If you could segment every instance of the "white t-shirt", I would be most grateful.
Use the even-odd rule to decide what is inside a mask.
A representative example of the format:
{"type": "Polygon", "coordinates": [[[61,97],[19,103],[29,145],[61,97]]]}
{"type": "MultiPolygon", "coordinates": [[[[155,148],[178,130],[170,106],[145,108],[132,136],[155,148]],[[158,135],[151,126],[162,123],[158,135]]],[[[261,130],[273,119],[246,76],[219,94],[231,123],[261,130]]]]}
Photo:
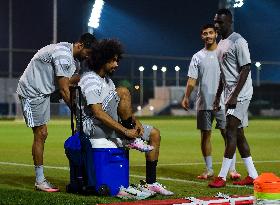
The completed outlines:
{"type": "MultiPolygon", "coordinates": [[[[218,44],[217,53],[221,69],[225,90],[225,100],[229,97],[235,88],[237,84],[241,70],[241,67],[251,63],[250,54],[247,42],[240,34],[233,32],[227,39],[221,40],[218,44]]],[[[251,100],[253,93],[253,89],[251,76],[251,72],[250,72],[244,85],[238,96],[237,100],[242,101],[247,99],[251,100]]]]}

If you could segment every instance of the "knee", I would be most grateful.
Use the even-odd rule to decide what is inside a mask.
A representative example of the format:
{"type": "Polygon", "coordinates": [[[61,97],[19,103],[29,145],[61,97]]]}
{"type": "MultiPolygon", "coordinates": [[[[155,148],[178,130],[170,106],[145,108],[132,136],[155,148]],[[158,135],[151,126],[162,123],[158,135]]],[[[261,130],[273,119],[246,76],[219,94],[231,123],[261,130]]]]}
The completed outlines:
{"type": "Polygon", "coordinates": [[[118,95],[121,99],[126,97],[130,97],[130,91],[125,87],[118,87],[116,90],[116,91],[118,95]]]}
{"type": "Polygon", "coordinates": [[[153,128],[150,135],[150,143],[156,144],[160,144],[161,139],[160,132],[157,128],[153,128]]]}
{"type": "Polygon", "coordinates": [[[35,132],[35,140],[38,141],[42,141],[44,143],[47,138],[48,134],[47,129],[46,127],[44,127],[37,129],[35,132]]]}

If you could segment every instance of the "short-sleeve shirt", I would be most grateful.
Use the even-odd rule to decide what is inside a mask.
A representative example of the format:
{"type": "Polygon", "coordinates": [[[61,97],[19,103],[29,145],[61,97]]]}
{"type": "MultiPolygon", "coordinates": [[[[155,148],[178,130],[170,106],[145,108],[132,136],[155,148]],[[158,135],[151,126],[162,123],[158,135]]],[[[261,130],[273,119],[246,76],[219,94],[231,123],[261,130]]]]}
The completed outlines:
{"type": "Polygon", "coordinates": [[[36,98],[44,96],[49,95],[55,91],[56,83],[56,77],[66,77],[70,78],[74,73],[76,69],[76,62],[73,56],[73,44],[65,42],[60,43],[48,45],[40,49],[34,56],[29,63],[19,81],[17,89],[17,93],[21,96],[27,98],[36,98]]]}
{"type": "MultiPolygon", "coordinates": [[[[219,63],[217,57],[216,50],[212,51],[207,50],[204,48],[199,51],[193,55],[190,65],[189,64],[188,76],[198,81],[198,88],[196,106],[196,110],[213,110],[213,104],[218,87],[219,83],[220,75],[220,70],[219,63]]],[[[224,108],[224,101],[222,98],[220,104],[223,110],[224,108]]]]}
{"type": "MultiPolygon", "coordinates": [[[[244,38],[240,34],[233,32],[228,38],[221,40],[218,44],[217,52],[223,78],[225,90],[225,96],[226,100],[231,94],[234,90],[237,84],[241,70],[241,67],[251,63],[250,54],[248,44],[244,38]]],[[[244,85],[238,96],[237,100],[242,101],[247,99],[250,100],[253,94],[253,89],[251,76],[251,72],[250,72],[244,85]]]]}
{"type": "Polygon", "coordinates": [[[89,117],[94,117],[89,107],[88,108],[89,105],[102,104],[102,108],[105,112],[107,108],[108,110],[108,105],[109,103],[117,94],[115,86],[113,82],[109,77],[105,77],[103,78],[93,71],[89,71],[82,74],[80,81],[78,84],[81,88],[82,96],[85,102],[84,103],[84,112],[83,114],[89,117]]]}

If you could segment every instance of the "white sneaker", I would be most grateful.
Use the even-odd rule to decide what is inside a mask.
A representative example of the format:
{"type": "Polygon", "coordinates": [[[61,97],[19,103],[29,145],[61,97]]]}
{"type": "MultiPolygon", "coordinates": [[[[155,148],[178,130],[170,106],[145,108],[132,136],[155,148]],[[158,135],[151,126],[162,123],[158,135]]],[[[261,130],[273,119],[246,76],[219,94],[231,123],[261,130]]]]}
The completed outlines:
{"type": "Polygon", "coordinates": [[[156,182],[152,184],[147,184],[147,188],[152,191],[158,193],[162,195],[171,196],[169,195],[174,195],[174,193],[166,189],[166,187],[161,184],[157,182],[156,182]]]}
{"type": "Polygon", "coordinates": [[[140,200],[145,199],[151,196],[151,195],[145,192],[143,192],[139,190],[133,186],[129,186],[128,188],[124,188],[122,185],[120,188],[119,194],[118,192],[117,197],[124,199],[133,199],[140,200]]]}
{"type": "Polygon", "coordinates": [[[39,183],[37,182],[35,182],[35,190],[43,191],[48,192],[59,192],[60,190],[45,179],[44,181],[39,183]]]}
{"type": "Polygon", "coordinates": [[[214,176],[214,171],[211,169],[212,170],[206,169],[202,174],[197,176],[198,179],[208,179],[214,176]]]}
{"type": "Polygon", "coordinates": [[[157,195],[155,194],[157,193],[153,191],[148,188],[147,183],[142,183],[142,179],[140,182],[141,183],[137,185],[137,189],[142,190],[140,191],[145,192],[151,196],[157,195]]]}
{"type": "Polygon", "coordinates": [[[140,138],[136,138],[134,141],[126,145],[126,147],[130,148],[131,149],[135,149],[142,152],[149,152],[153,150],[155,148],[152,146],[147,144],[140,138]]]}

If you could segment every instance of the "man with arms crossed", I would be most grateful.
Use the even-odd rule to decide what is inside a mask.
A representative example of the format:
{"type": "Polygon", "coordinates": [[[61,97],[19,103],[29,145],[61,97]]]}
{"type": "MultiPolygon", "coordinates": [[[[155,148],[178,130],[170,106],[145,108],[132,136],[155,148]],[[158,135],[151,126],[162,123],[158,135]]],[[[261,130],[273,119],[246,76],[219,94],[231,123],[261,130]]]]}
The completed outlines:
{"type": "Polygon", "coordinates": [[[132,112],[131,97],[128,89],[121,87],[116,89],[114,84],[110,77],[118,67],[118,63],[122,56],[123,51],[120,42],[115,40],[105,39],[98,43],[97,49],[93,53],[89,63],[89,67],[90,71],[82,74],[79,84],[78,84],[81,88],[84,103],[83,114],[83,132],[93,139],[104,138],[110,141],[114,141],[117,138],[123,139],[124,136],[129,139],[133,139],[140,137],[151,145],[154,149],[151,151],[146,153],[146,182],[145,187],[154,192],[164,195],[173,195],[173,193],[156,181],[156,169],[159,155],[160,139],[161,139],[159,130],[148,125],[143,125],[134,117],[132,112]],[[120,118],[122,122],[118,122],[120,118]]]}
{"type": "Polygon", "coordinates": [[[70,98],[69,85],[69,80],[76,70],[77,61],[83,60],[89,56],[92,51],[92,48],[96,40],[94,36],[88,33],[81,35],[80,40],[73,44],[65,42],[47,45],[38,51],[30,61],[19,81],[17,89],[17,93],[19,96],[22,107],[23,113],[27,126],[32,128],[34,136],[32,148],[32,152],[35,169],[36,180],[35,183],[35,189],[48,192],[56,192],[60,190],[45,179],[43,169],[43,162],[44,144],[48,134],[47,129],[47,123],[50,118],[50,94],[54,92],[56,86],[58,86],[62,97],[65,103],[69,105],[70,98]]]}
{"type": "Polygon", "coordinates": [[[248,108],[253,92],[252,82],[250,68],[251,60],[247,42],[241,35],[232,31],[232,13],[227,9],[219,9],[214,18],[215,26],[219,34],[222,38],[218,45],[218,58],[221,69],[221,77],[219,86],[214,103],[214,109],[218,109],[218,104],[223,88],[225,93],[226,117],[227,117],[226,132],[226,146],[221,169],[219,175],[213,181],[209,183],[209,186],[213,188],[218,188],[226,185],[226,178],[232,159],[237,147],[246,167],[248,174],[246,178],[240,181],[232,182],[236,185],[252,185],[254,180],[258,175],[252,160],[250,149],[245,136],[243,128],[248,126],[248,108]]]}
{"type": "MultiPolygon", "coordinates": [[[[221,134],[225,140],[225,126],[226,122],[224,106],[224,101],[221,102],[221,109],[217,112],[213,111],[213,104],[216,92],[218,87],[220,76],[220,69],[216,53],[217,44],[216,42],[217,34],[215,28],[213,24],[207,24],[202,27],[201,32],[201,37],[204,42],[205,47],[198,52],[193,56],[189,67],[188,78],[185,95],[182,102],[183,109],[189,110],[189,98],[193,89],[196,85],[197,80],[198,82],[198,89],[196,105],[197,113],[197,127],[201,132],[201,149],[204,159],[206,166],[206,170],[202,174],[197,177],[200,179],[207,179],[214,176],[214,173],[212,165],[212,155],[211,157],[212,148],[210,138],[211,140],[211,135],[212,123],[215,117],[217,123],[216,128],[220,129],[221,134]]],[[[234,153],[234,159],[232,162],[230,169],[230,176],[232,179],[236,179],[240,178],[240,174],[237,173],[235,169],[235,162],[236,156],[234,153]]]]}

